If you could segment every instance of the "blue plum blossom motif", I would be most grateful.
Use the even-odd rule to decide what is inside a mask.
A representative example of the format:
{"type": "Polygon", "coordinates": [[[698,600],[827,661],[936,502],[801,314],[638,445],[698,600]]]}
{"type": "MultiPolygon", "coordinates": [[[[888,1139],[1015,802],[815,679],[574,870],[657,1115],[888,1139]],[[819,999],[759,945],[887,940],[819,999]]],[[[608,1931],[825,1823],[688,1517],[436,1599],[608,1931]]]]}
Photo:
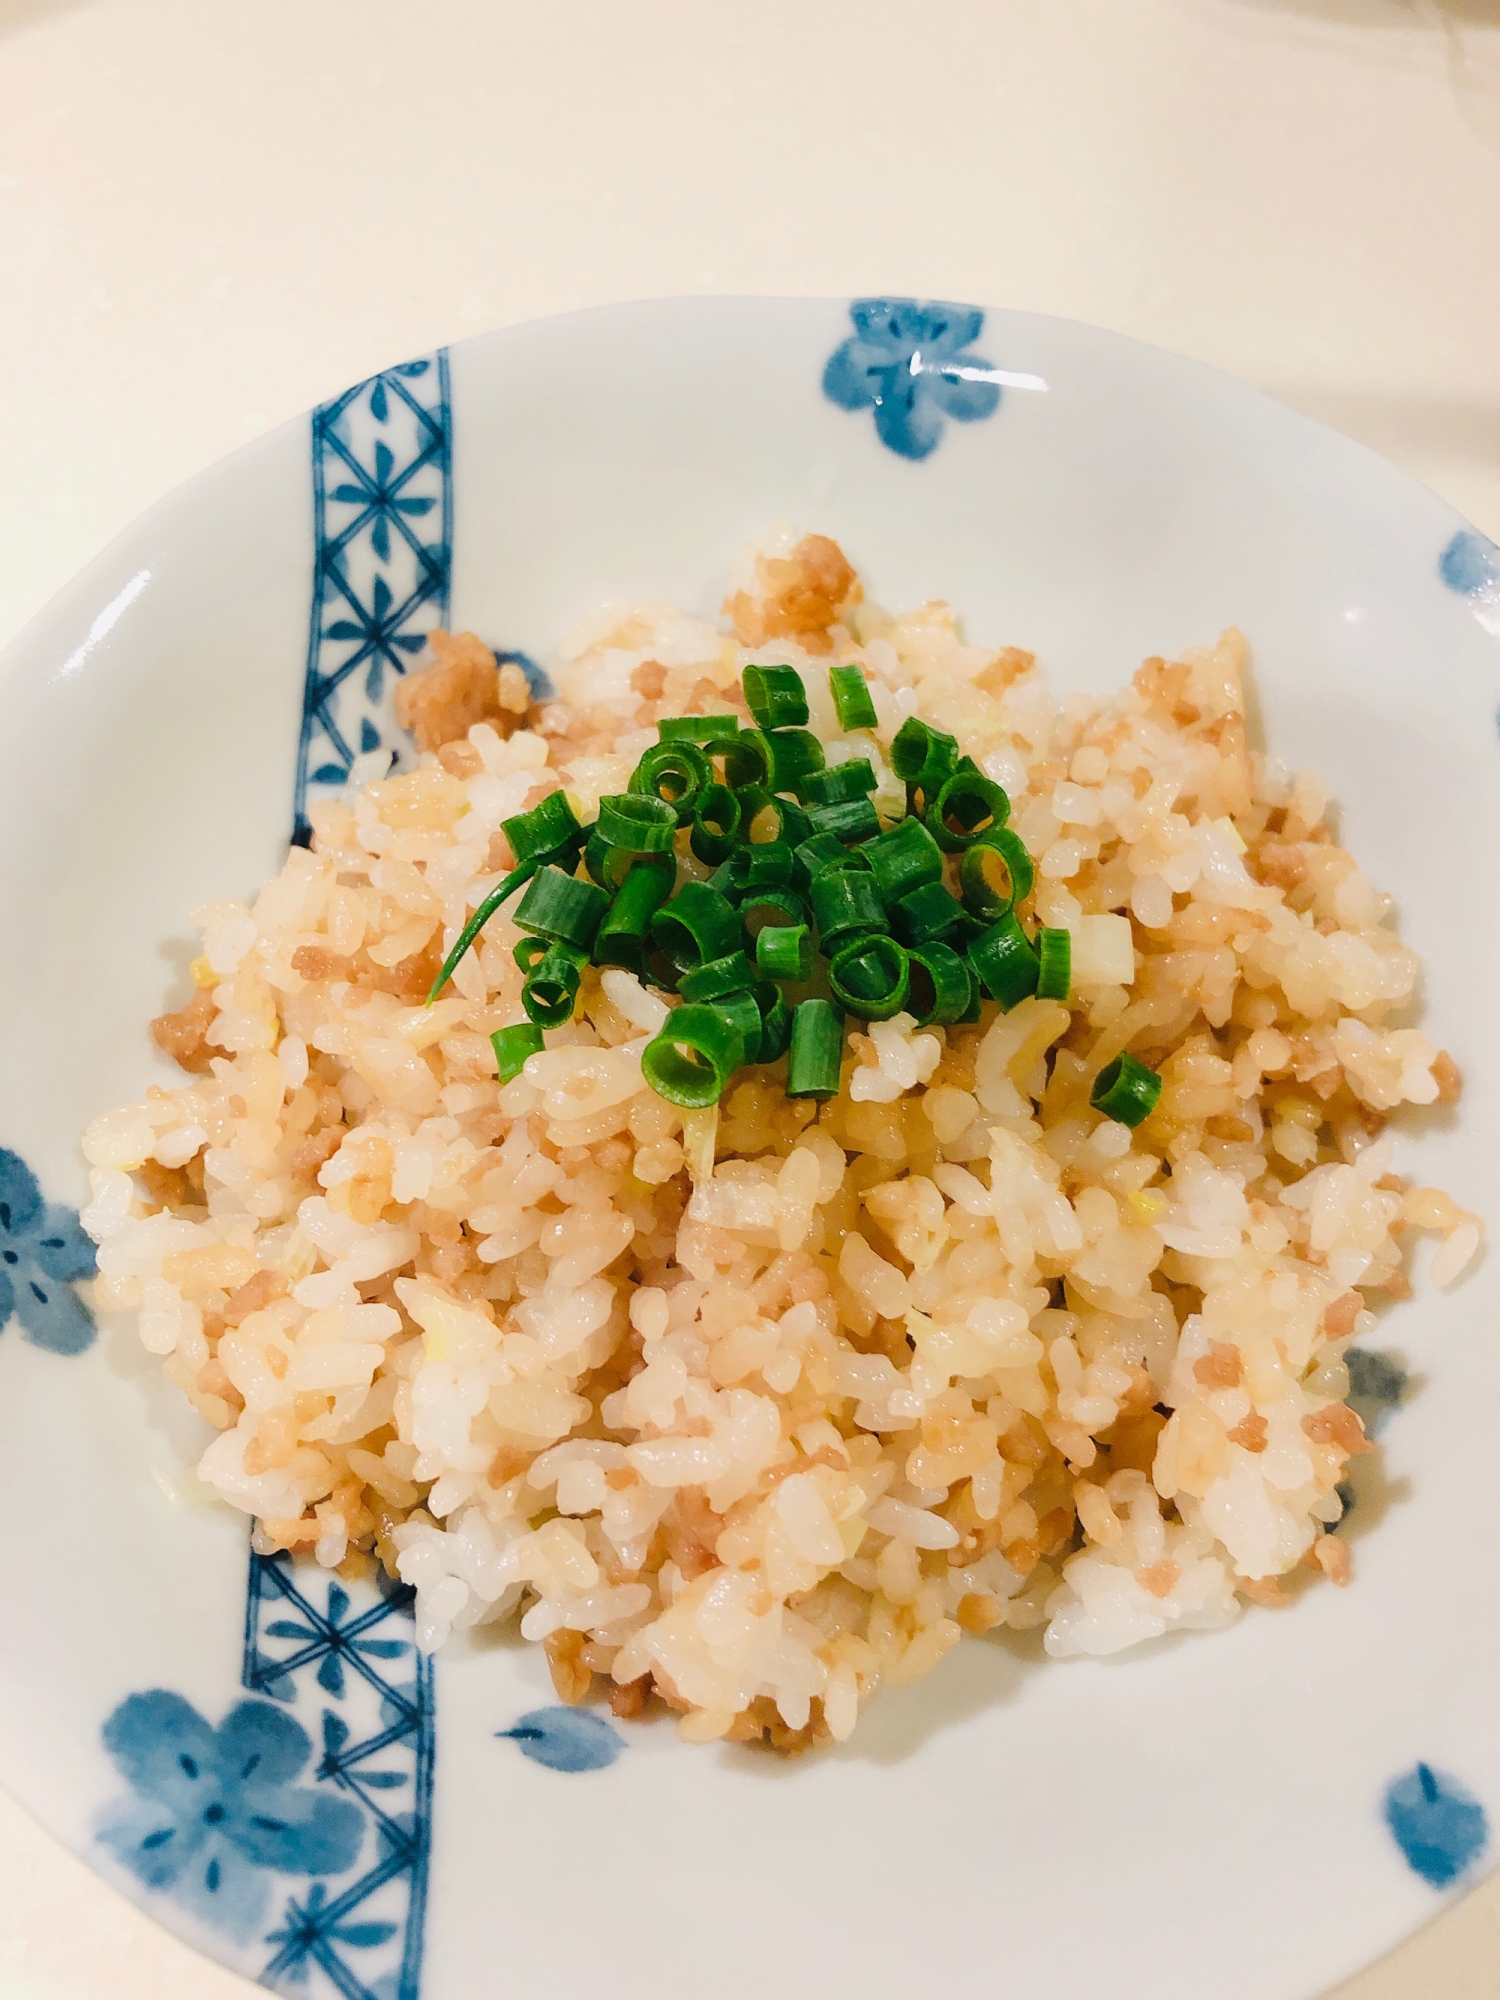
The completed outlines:
{"type": "Polygon", "coordinates": [[[263,1922],[274,1872],[316,1876],[341,1874],[353,1864],[364,1838],[364,1815],[348,1798],[295,1785],[312,1754],[311,1740],[298,1723],[268,1701],[242,1700],[215,1729],[179,1694],[157,1689],[128,1697],[103,1725],[104,1745],[135,1794],[116,1805],[100,1829],[100,1839],[147,1888],[169,1892],[177,1902],[240,1943],[248,1942],[263,1922]]]}
{"type": "Polygon", "coordinates": [[[15,1316],[29,1342],[58,1354],[73,1355],[85,1350],[96,1337],[93,1316],[71,1285],[95,1274],[95,1249],[82,1230],[75,1210],[45,1202],[35,1177],[17,1154],[0,1146],[0,1330],[15,1316]]]}
{"type": "Polygon", "coordinates": [[[549,1768],[569,1773],[604,1768],[613,1763],[626,1746],[620,1734],[601,1717],[587,1710],[563,1706],[551,1706],[527,1712],[511,1728],[495,1733],[501,1738],[515,1741],[525,1756],[549,1768]]]}
{"type": "Polygon", "coordinates": [[[1444,1888],[1456,1881],[1482,1852],[1488,1842],[1488,1822],[1483,1806],[1456,1780],[1419,1761],[1413,1770],[1390,1784],[1385,1795],[1383,1817],[1411,1868],[1433,1887],[1444,1888]]]}
{"type": "Polygon", "coordinates": [[[857,331],[832,354],[823,376],[823,392],[841,408],[854,411],[873,406],[877,435],[889,449],[911,460],[924,460],[940,443],[946,417],[970,423],[993,415],[1002,395],[993,365],[971,351],[984,325],[981,309],[948,303],[902,299],[862,299],[852,303],[849,313],[857,331]]]}

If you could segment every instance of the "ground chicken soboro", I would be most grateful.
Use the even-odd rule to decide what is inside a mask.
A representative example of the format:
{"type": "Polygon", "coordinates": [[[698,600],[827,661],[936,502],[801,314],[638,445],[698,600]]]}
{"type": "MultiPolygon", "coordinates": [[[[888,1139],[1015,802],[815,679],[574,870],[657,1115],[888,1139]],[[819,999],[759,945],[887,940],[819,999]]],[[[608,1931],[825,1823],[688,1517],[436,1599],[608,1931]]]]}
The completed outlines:
{"type": "Polygon", "coordinates": [[[652,604],[593,622],[537,705],[472,635],[440,635],[399,701],[424,753],[410,770],[313,809],[313,838],[254,901],[205,905],[198,996],[155,1028],[191,1077],[97,1120],[87,1134],[103,1303],[138,1308],[143,1341],[217,1430],[201,1477],[256,1520],[255,1541],[355,1575],[379,1561],[417,1586],[420,1642],[511,1613],[546,1650],[559,1694],[633,1716],[660,1699],[689,1739],[762,1739],[787,1750],[847,1735],[878,1686],[913,1681],[966,1632],[1044,1626],[1052,1654],[1102,1653],[1290,1599],[1281,1579],[1349,1581],[1337,1487],[1364,1440],[1343,1357],[1380,1297],[1404,1296],[1411,1232],[1436,1232],[1435,1279],[1451,1283],[1478,1246],[1478,1224],[1445,1195],[1394,1173],[1389,1114],[1457,1094],[1458,1069],[1416,1029],[1384,1025],[1418,978],[1385,899],[1330,834],[1325,790],[1247,747],[1238,634],[1178,661],[1149,660],[1115,701],[1052,698],[1028,655],[968,645],[945,604],[893,617],[866,601],[836,544],[785,534],[741,560],[722,628],[652,604]],[[496,919],[435,1007],[420,1004],[441,957],[509,857],[500,823],[563,784],[586,809],[623,785],[662,716],[736,709],[749,659],[800,665],[828,756],[869,756],[887,818],[904,808],[886,751],[908,712],[945,728],[1007,791],[1038,876],[1026,918],[1071,932],[1074,993],[942,1032],[901,1017],[850,1033],[840,1096],[821,1107],[785,1098],[780,1065],[744,1071],[715,1118],[682,1115],[642,1086],[638,1057],[667,1003],[623,971],[587,975],[576,1018],[502,1088],[488,1035],[520,1017],[514,927],[496,919]],[[1164,1079],[1157,1109],[1134,1133],[1089,1109],[1093,1077],[1127,1046],[1164,1079]],[[826,686],[829,662],[863,666],[879,726],[840,740],[826,686]]]}

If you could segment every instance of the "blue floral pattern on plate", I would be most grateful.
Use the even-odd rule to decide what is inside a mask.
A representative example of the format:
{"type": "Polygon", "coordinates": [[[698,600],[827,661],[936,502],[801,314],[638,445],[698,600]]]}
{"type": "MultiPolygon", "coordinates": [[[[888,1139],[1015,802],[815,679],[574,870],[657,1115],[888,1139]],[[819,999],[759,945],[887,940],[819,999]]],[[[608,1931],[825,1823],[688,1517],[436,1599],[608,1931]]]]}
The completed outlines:
{"type": "Polygon", "coordinates": [[[939,302],[873,298],[854,301],[849,311],[856,331],[835,350],[823,373],[823,392],[840,407],[852,411],[873,407],[877,436],[889,449],[910,460],[926,459],[940,443],[947,417],[968,423],[986,418],[997,410],[1002,394],[993,365],[971,350],[985,323],[982,309],[939,302]]]}
{"type": "Polygon", "coordinates": [[[1500,637],[1500,547],[1476,531],[1464,528],[1454,534],[1441,552],[1438,565],[1440,579],[1450,589],[1467,599],[1476,619],[1486,631],[1500,637]]]}
{"type": "Polygon", "coordinates": [[[394,686],[426,644],[428,632],[448,619],[452,551],[452,436],[446,351],[386,371],[316,409],[311,416],[315,561],[303,718],[296,779],[294,840],[307,843],[307,804],[344,786],[354,757],[384,749],[399,759],[410,746],[394,717],[394,686]]]}
{"type": "Polygon", "coordinates": [[[180,1694],[157,1689],[127,1697],[104,1724],[104,1744],[134,1793],[111,1812],[99,1835],[119,1861],[147,1887],[170,1892],[178,1902],[241,1943],[249,1941],[269,1906],[271,1872],[317,1875],[342,1873],[352,1864],[364,1838],[364,1818],[357,1805],[333,1793],[312,1791],[295,1783],[311,1759],[313,1744],[302,1726],[273,1703],[248,1699],[236,1705],[215,1730],[180,1694]]]}
{"type": "Polygon", "coordinates": [[[45,1201],[35,1176],[16,1153],[0,1147],[0,1331],[15,1316],[27,1341],[58,1354],[74,1355],[88,1347],[96,1336],[93,1315],[73,1288],[74,1282],[94,1276],[95,1249],[84,1233],[75,1210],[45,1201]]]}
{"type": "Polygon", "coordinates": [[[1438,1772],[1422,1761],[1388,1787],[1384,1801],[1384,1816],[1390,1830],[1411,1868],[1433,1887],[1444,1888],[1455,1882],[1482,1853],[1488,1842],[1488,1820],[1483,1806],[1455,1779],[1438,1772]]]}
{"type": "Polygon", "coordinates": [[[495,1732],[500,1738],[514,1740],[526,1757],[551,1769],[570,1773],[603,1768],[613,1763],[627,1745],[617,1731],[600,1716],[588,1710],[558,1705],[529,1711],[507,1730],[495,1732]]]}
{"type": "Polygon", "coordinates": [[[289,1707],[303,1699],[319,1709],[322,1750],[315,1777],[345,1794],[364,1812],[374,1839],[353,1875],[342,1883],[316,1882],[305,1901],[289,1899],[280,1928],[266,1935],[275,1952],[259,1974],[262,1983],[281,1991],[299,1989],[311,1964],[320,1965],[346,2000],[415,2000],[419,1990],[431,1835],[435,1726],[432,1663],[417,1653],[410,1618],[415,1593],[406,1585],[344,1585],[335,1578],[299,1570],[288,1556],[250,1557],[243,1678],[246,1687],[289,1707]]]}

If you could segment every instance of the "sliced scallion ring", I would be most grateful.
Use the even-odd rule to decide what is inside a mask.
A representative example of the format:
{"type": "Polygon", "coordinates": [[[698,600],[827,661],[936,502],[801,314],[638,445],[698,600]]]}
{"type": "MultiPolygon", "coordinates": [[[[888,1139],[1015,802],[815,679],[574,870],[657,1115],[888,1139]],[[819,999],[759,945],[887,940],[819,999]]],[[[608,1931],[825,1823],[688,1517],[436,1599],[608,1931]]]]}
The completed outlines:
{"type": "Polygon", "coordinates": [[[815,833],[829,833],[846,845],[860,843],[871,839],[880,832],[880,823],[874,804],[867,796],[824,806],[815,806],[808,809],[807,817],[815,833]]]}
{"type": "Polygon", "coordinates": [[[894,904],[917,888],[942,882],[944,864],[942,850],[919,818],[908,817],[869,841],[863,849],[881,892],[888,904],[894,904]]]}
{"type": "Polygon", "coordinates": [[[992,923],[1004,916],[1014,905],[1024,901],[1034,887],[1035,869],[1029,852],[1015,830],[1004,826],[987,832],[964,852],[960,868],[960,887],[964,902],[975,916],[992,923]]]}
{"type": "Polygon", "coordinates": [[[539,1027],[557,1027],[571,1020],[581,982],[582,960],[567,944],[552,942],[530,972],[523,987],[522,1002],[529,1019],[539,1027]]]}
{"type": "Polygon", "coordinates": [[[886,909],[873,874],[865,870],[841,868],[823,870],[813,878],[810,894],[813,915],[817,926],[821,949],[829,954],[837,941],[854,932],[884,930],[887,925],[886,909]]]}
{"type": "Polygon", "coordinates": [[[688,741],[702,745],[725,740],[737,734],[740,726],[738,717],[732,713],[701,716],[683,716],[660,719],[657,724],[659,740],[664,741],[688,741]]]}
{"type": "Polygon", "coordinates": [[[807,925],[800,923],[786,926],[768,925],[760,929],[756,937],[756,968],[764,978],[801,982],[808,978],[812,969],[813,952],[811,933],[807,925]]]}
{"type": "Polygon", "coordinates": [[[846,732],[857,729],[874,729],[877,725],[877,715],[863,671],[857,664],[832,667],[829,671],[830,689],[840,730],[846,732]]]}
{"type": "Polygon", "coordinates": [[[772,771],[771,790],[776,794],[791,793],[802,799],[809,779],[823,771],[824,755],[822,743],[812,731],[801,728],[781,728],[766,732],[772,749],[772,771]]]}
{"type": "Polygon", "coordinates": [[[967,962],[946,944],[933,940],[908,951],[910,974],[907,1006],[920,1027],[951,1024],[963,1020],[971,1009],[974,993],[973,976],[967,962]]]}
{"type": "Polygon", "coordinates": [[[981,985],[1007,1011],[1035,992],[1039,970],[1036,953],[1011,912],[968,945],[966,957],[981,985]]]}
{"type": "Polygon", "coordinates": [[[745,1055],[743,1039],[732,1024],[710,1004],[688,1004],[673,1010],[657,1035],[642,1052],[641,1065],[646,1082],[665,1100],[684,1109],[703,1109],[717,1102],[745,1055]]]}
{"type": "Polygon", "coordinates": [[[496,1058],[500,1082],[504,1084],[513,1080],[522,1070],[530,1055],[540,1052],[544,1046],[544,1038],[541,1027],[529,1020],[493,1032],[490,1037],[496,1058]]]}
{"type": "Polygon", "coordinates": [[[751,990],[757,983],[756,969],[743,951],[737,951],[682,974],[679,988],[685,1000],[693,1002],[716,1002],[731,994],[751,990]]]}
{"type": "Polygon", "coordinates": [[[1062,1001],[1068,998],[1071,985],[1071,935],[1063,928],[1039,927],[1035,940],[1039,968],[1036,990],[1037,997],[1062,1001]]]}
{"type": "Polygon", "coordinates": [[[725,862],[735,850],[741,829],[741,803],[738,795],[725,785],[713,781],[699,793],[693,816],[690,837],[691,852],[701,861],[713,865],[725,862]]]}
{"type": "Polygon", "coordinates": [[[630,868],[596,934],[592,956],[598,965],[619,967],[642,975],[645,969],[650,920],[671,893],[675,877],[675,864],[668,856],[665,869],[652,860],[639,860],[630,868]]]}
{"type": "Polygon", "coordinates": [[[843,1052],[843,1023],[837,1011],[827,1000],[816,998],[801,1001],[794,1011],[791,1030],[789,1068],[786,1088],[788,1097],[826,1099],[835,1096],[839,1090],[841,1061],[843,1052]]]}
{"type": "Polygon", "coordinates": [[[778,986],[770,980],[762,980],[755,989],[755,996],[761,1015],[760,1039],[757,1060],[763,1064],[773,1062],[788,1052],[793,1020],[792,1008],[778,986]]]}
{"type": "Polygon", "coordinates": [[[1132,1128],[1139,1126],[1154,1110],[1160,1098],[1162,1087],[1162,1078],[1126,1050],[1101,1070],[1090,1093],[1090,1105],[1112,1121],[1132,1128]]]}
{"type": "Polygon", "coordinates": [[[649,748],[640,759],[627,785],[630,791],[662,799],[675,809],[679,825],[687,824],[692,818],[699,794],[713,781],[713,770],[707,754],[693,742],[669,739],[649,748]]]}
{"type": "Polygon", "coordinates": [[[551,863],[535,873],[513,918],[518,928],[566,944],[587,955],[598,928],[610,905],[609,894],[596,884],[568,874],[551,863]]]}
{"type": "Polygon", "coordinates": [[[702,882],[688,882],[652,916],[650,929],[652,938],[680,970],[688,970],[724,956],[740,948],[742,940],[740,915],[726,897],[702,882]]]}
{"type": "Polygon", "coordinates": [[[904,1008],[909,993],[910,971],[907,953],[892,937],[879,933],[858,933],[836,949],[828,964],[828,983],[835,1000],[847,1011],[867,1020],[890,1019],[904,1008]]]}
{"type": "Polygon", "coordinates": [[[663,798],[644,792],[601,796],[594,832],[599,840],[631,854],[664,853],[672,850],[678,820],[675,806],[663,798]]]}
{"type": "Polygon", "coordinates": [[[746,702],[757,725],[763,730],[805,725],[810,717],[805,688],[797,669],[786,666],[765,666],[752,664],[744,669],[741,678],[746,702]]]}
{"type": "Polygon", "coordinates": [[[935,841],[947,852],[963,852],[990,833],[1003,829],[1009,814],[1009,798],[1001,787],[977,771],[958,771],[942,782],[925,814],[925,822],[935,841]]]}

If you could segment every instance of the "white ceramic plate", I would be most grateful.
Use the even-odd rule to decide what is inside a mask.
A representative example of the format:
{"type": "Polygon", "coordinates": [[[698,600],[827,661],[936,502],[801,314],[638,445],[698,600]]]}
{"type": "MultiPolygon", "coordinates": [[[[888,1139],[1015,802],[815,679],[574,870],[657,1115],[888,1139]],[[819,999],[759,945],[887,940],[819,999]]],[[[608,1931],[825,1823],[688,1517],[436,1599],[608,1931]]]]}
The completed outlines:
{"type": "MultiPolygon", "coordinates": [[[[1347,838],[1429,965],[1428,1025],[1468,1077],[1461,1119],[1428,1118],[1420,1173],[1493,1216],[1498,1083],[1493,1034],[1500,560],[1439,501],[1360,448],[1199,367],[1066,322],[940,307],[839,302],[689,301],[624,307],[509,330],[386,373],[193,482],[123,536],[3,655],[0,748],[0,1242],[14,1311],[0,1341],[0,1469],[5,1589],[0,1625],[0,1777],[79,1852],[203,1948],[286,1992],[387,2000],[461,2000],[499,1981],[521,1993],[633,1996],[1109,1992],[1161,2000],[1303,2000],[1419,1924],[1485,1858],[1486,1814],[1500,1809],[1492,1430],[1499,1380],[1494,1269],[1388,1313],[1373,1344],[1409,1376],[1351,1518],[1357,1586],[1132,1657],[1055,1665],[1017,1642],[964,1643],[919,1687],[882,1697],[846,1748],[788,1765],[731,1748],[686,1749],[666,1726],[581,1734],[554,1705],[539,1650],[495,1640],[418,1663],[404,1606],[280,1564],[250,1564],[240,1520],[175,1497],[201,1438],[128,1329],[91,1326],[68,1283],[84,1260],[68,1208],[86,1192],[75,1136],[91,1115],[167,1077],[144,1023],[184,989],[190,905],[252,890],[282,853],[303,786],[338,783],[350,753],[394,745],[390,685],[438,619],[535,658],[601,598],[653,596],[711,612],[733,551],[779,516],[836,535],[890,606],[947,597],[980,639],[1034,648],[1059,686],[1114,687],[1147,655],[1246,629],[1265,740],[1283,760],[1321,770],[1345,802],[1347,838]]],[[[1390,1403],[1400,1377],[1371,1366],[1365,1386],[1390,1403]]]]}

